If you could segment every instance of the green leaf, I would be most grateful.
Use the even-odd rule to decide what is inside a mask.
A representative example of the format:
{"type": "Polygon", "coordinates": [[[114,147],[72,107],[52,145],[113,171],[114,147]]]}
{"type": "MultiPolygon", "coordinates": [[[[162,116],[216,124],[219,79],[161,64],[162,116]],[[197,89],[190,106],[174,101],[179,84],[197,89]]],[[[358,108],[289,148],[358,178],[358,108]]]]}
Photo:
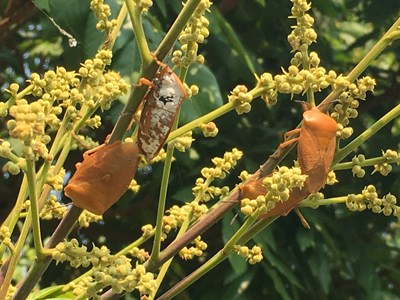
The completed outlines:
{"type": "Polygon", "coordinates": [[[235,274],[238,275],[244,274],[249,268],[249,264],[247,263],[245,258],[242,257],[235,252],[233,252],[229,257],[228,259],[231,266],[234,271],[235,274]]]}
{"type": "Polygon", "coordinates": [[[275,288],[278,293],[282,298],[283,299],[287,300],[291,300],[292,298],[288,293],[286,287],[285,289],[285,284],[280,277],[277,272],[273,269],[269,268],[265,268],[267,273],[268,273],[272,280],[275,288]]]}
{"type": "Polygon", "coordinates": [[[44,56],[55,56],[55,57],[59,56],[63,53],[63,49],[61,45],[61,37],[56,40],[58,41],[51,41],[53,42],[43,40],[31,49],[31,54],[33,55],[44,56]]]}
{"type": "Polygon", "coordinates": [[[216,293],[220,295],[220,299],[225,299],[236,300],[243,299],[243,300],[247,299],[245,292],[251,286],[250,283],[254,280],[256,268],[250,268],[247,272],[240,276],[236,275],[236,273],[226,276],[224,282],[224,288],[222,293],[216,293]]]}
{"type": "Polygon", "coordinates": [[[296,286],[301,289],[303,289],[302,285],[298,279],[295,275],[292,269],[289,268],[285,263],[281,261],[281,259],[276,256],[270,251],[264,247],[263,248],[263,255],[266,259],[271,265],[274,268],[288,280],[291,284],[296,286]]]}
{"type": "Polygon", "coordinates": [[[316,255],[312,256],[308,259],[308,263],[311,269],[311,271],[316,280],[319,282],[325,294],[328,295],[329,293],[330,286],[331,280],[328,258],[325,256],[320,252],[319,251],[319,255],[316,255]]]}
{"type": "Polygon", "coordinates": [[[296,235],[296,239],[301,251],[303,252],[309,248],[311,248],[315,246],[315,243],[314,238],[311,232],[310,231],[302,230],[298,230],[296,235]]]}
{"type": "Polygon", "coordinates": [[[218,10],[212,10],[212,12],[218,23],[222,32],[227,40],[232,49],[236,51],[242,59],[253,74],[257,72],[252,61],[239,37],[233,29],[232,27],[219,12],[218,10]]]}
{"type": "Polygon", "coordinates": [[[253,239],[256,243],[260,245],[264,245],[264,244],[268,245],[268,248],[275,252],[277,251],[277,246],[275,237],[273,234],[273,230],[264,230],[258,234],[253,239]]]}
{"type": "MultiPolygon", "coordinates": [[[[239,228],[239,223],[236,216],[231,212],[228,212],[224,217],[222,221],[222,234],[224,242],[226,243],[239,228]]],[[[231,254],[228,258],[229,262],[231,265],[236,275],[242,274],[246,272],[247,271],[249,266],[245,259],[241,257],[240,257],[236,252],[231,254]]]]}
{"type": "Polygon", "coordinates": [[[182,106],[181,111],[180,118],[180,122],[184,124],[189,122],[204,115],[221,106],[222,106],[223,102],[219,87],[215,77],[208,67],[201,65],[195,65],[189,69],[189,73],[187,77],[186,83],[190,86],[190,82],[195,82],[200,87],[199,93],[192,98],[194,99],[189,99],[185,100],[182,106]]]}
{"type": "Polygon", "coordinates": [[[33,3],[40,9],[45,11],[49,11],[50,9],[50,5],[49,0],[32,0],[33,3]]]}

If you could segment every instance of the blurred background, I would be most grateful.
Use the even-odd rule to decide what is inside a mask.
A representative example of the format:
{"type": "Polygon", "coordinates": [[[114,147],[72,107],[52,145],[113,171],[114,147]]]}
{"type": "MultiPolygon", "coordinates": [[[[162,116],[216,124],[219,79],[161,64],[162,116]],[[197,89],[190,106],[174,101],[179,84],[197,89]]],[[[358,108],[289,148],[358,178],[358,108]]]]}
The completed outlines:
{"type": "MultiPolygon", "coordinates": [[[[205,276],[177,298],[182,299],[256,299],[263,296],[275,299],[400,299],[400,222],[394,218],[367,212],[352,213],[343,205],[301,210],[311,226],[310,230],[304,229],[295,214],[281,218],[248,244],[257,243],[263,248],[264,261],[252,267],[235,255],[205,276]]],[[[184,103],[179,123],[184,124],[226,103],[228,94],[237,84],[245,84],[250,90],[256,83],[254,74],[269,72],[275,75],[288,67],[292,56],[287,39],[294,21],[289,19],[291,2],[274,0],[216,0],[208,15],[211,35],[199,50],[207,58],[204,66],[193,66],[187,79],[187,85],[195,84],[200,87],[200,93],[184,103]]],[[[13,81],[24,87],[32,72],[41,74],[62,65],[68,70],[76,70],[85,59],[93,57],[105,36],[94,28],[96,21],[90,10],[88,1],[70,0],[5,1],[0,2],[0,98],[3,102],[9,97],[4,91],[13,81]],[[72,48],[49,17],[78,41],[77,46],[72,48]]],[[[206,138],[198,131],[194,132],[195,141],[191,150],[184,153],[175,152],[176,161],[173,165],[168,193],[168,206],[192,201],[192,188],[201,168],[211,166],[210,159],[236,147],[244,152],[244,157],[226,179],[214,185],[233,187],[241,181],[236,177],[245,169],[253,173],[278,146],[285,131],[293,129],[301,121],[302,111],[301,106],[286,95],[279,95],[277,106],[269,107],[260,99],[253,100],[251,112],[240,116],[232,112],[214,121],[220,130],[217,138],[206,138]]],[[[400,15],[400,2],[396,0],[314,0],[310,13],[315,19],[314,28],[318,34],[318,43],[312,45],[310,50],[318,53],[323,67],[345,75],[353,68],[400,15]]],[[[141,235],[140,226],[154,222],[162,170],[162,162],[137,171],[136,179],[141,186],[139,193],[135,195],[129,192],[105,214],[103,222],[86,229],[76,230],[71,234],[87,245],[104,243],[115,252],[141,235]]],[[[396,41],[362,74],[374,77],[377,82],[375,93],[367,95],[367,101],[360,103],[359,117],[351,122],[355,137],[400,102],[400,42],[396,41]]],[[[336,172],[339,184],[323,189],[326,198],[358,193],[368,184],[374,184],[380,196],[391,193],[398,198],[400,194],[400,170],[397,165],[388,176],[384,177],[378,173],[371,175],[373,168],[366,169],[366,177],[354,179],[350,170],[336,172]]],[[[232,211],[202,237],[208,244],[206,257],[187,262],[175,259],[167,278],[164,290],[188,274],[220,249],[236,228],[231,222],[236,212],[232,211]]],[[[137,82],[140,63],[133,33],[127,20],[113,50],[114,55],[111,68],[117,71],[132,85],[137,82]]],[[[144,27],[151,50],[155,49],[181,9],[181,1],[156,1],[144,19],[144,27]]],[[[397,119],[344,160],[349,161],[357,154],[364,154],[367,158],[381,155],[381,149],[399,149],[400,119],[397,119]]],[[[0,179],[0,221],[4,220],[13,205],[22,177],[3,174],[0,179]]],[[[102,114],[102,128],[83,132],[101,143],[110,132],[126,99],[114,102],[112,110],[102,114]]],[[[43,287],[53,283],[62,284],[75,277],[75,272],[66,265],[52,266],[42,278],[43,287]]],[[[74,151],[65,166],[69,172],[74,172],[76,163],[82,160],[82,152],[74,151]]],[[[58,222],[43,222],[44,234],[51,234],[58,222]]],[[[6,120],[0,118],[0,138],[7,138],[6,120]]],[[[115,17],[119,7],[118,0],[107,1],[115,17]]],[[[282,163],[291,166],[297,154],[293,150],[282,163]]],[[[317,102],[321,101],[329,91],[316,94],[317,102]]],[[[0,166],[6,162],[0,158],[0,166]]]]}

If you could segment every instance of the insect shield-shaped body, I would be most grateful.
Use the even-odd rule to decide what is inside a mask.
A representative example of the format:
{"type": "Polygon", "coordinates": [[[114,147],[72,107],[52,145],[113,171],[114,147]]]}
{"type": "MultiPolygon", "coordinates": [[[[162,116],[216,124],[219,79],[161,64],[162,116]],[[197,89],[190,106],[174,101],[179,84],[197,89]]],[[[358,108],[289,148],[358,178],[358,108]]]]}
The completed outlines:
{"type": "Polygon", "coordinates": [[[145,155],[147,162],[156,156],[164,144],[169,134],[177,113],[185,97],[185,91],[182,83],[177,75],[167,66],[163,65],[161,70],[153,80],[150,88],[145,97],[139,125],[138,140],[138,146],[141,154],[145,155]]]}
{"type": "Polygon", "coordinates": [[[130,143],[123,144],[119,141],[112,144],[100,146],[98,150],[94,149],[84,153],[84,158],[83,162],[76,165],[77,169],[75,173],[64,190],[66,195],[71,198],[74,204],[95,214],[101,215],[119,199],[124,194],[136,172],[138,160],[138,148],[136,144],[130,143]]]}
{"type": "MultiPolygon", "coordinates": [[[[289,213],[298,203],[312,193],[316,193],[325,185],[326,181],[327,175],[331,168],[336,146],[336,139],[337,123],[329,116],[321,112],[316,106],[303,113],[303,123],[301,128],[290,131],[284,135],[286,137],[295,134],[299,134],[298,137],[285,141],[278,147],[281,149],[297,141],[298,143],[298,162],[303,174],[308,175],[303,189],[295,188],[291,191],[288,201],[277,203],[275,207],[260,217],[265,218],[289,213]]],[[[262,185],[263,177],[255,181],[245,184],[242,188],[242,195],[247,198],[254,199],[259,195],[266,194],[267,190],[262,185]]]]}
{"type": "Polygon", "coordinates": [[[331,168],[334,156],[336,145],[336,139],[337,123],[328,115],[321,112],[316,106],[303,113],[303,123],[300,131],[300,135],[298,141],[298,162],[303,174],[309,175],[306,181],[306,187],[309,193],[314,193],[319,191],[325,185],[327,176],[331,168]]]}

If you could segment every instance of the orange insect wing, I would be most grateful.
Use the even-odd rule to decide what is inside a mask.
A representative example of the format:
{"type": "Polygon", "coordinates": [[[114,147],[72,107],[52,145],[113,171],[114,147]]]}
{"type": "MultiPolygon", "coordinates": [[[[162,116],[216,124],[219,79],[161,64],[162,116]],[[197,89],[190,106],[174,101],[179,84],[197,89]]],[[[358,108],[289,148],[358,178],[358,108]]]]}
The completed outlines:
{"type": "Polygon", "coordinates": [[[331,117],[321,112],[318,108],[315,107],[310,110],[303,113],[303,122],[298,143],[298,161],[303,174],[309,175],[308,176],[306,183],[307,188],[310,193],[314,193],[321,189],[325,184],[327,175],[330,170],[334,156],[336,143],[336,136],[337,124],[331,117]]]}
{"type": "Polygon", "coordinates": [[[136,144],[130,143],[123,144],[119,141],[109,145],[107,145],[92,154],[82,162],[64,190],[66,195],[71,198],[74,204],[95,214],[101,215],[119,199],[126,191],[130,182],[134,176],[137,168],[139,150],[136,144]]]}
{"type": "Polygon", "coordinates": [[[285,216],[295,207],[296,207],[299,202],[304,199],[310,194],[305,188],[301,189],[296,188],[291,191],[288,201],[280,202],[276,203],[275,207],[266,213],[261,215],[260,218],[268,218],[276,216],[285,215],[285,216]]]}
{"type": "Polygon", "coordinates": [[[263,177],[245,184],[240,187],[243,198],[255,199],[260,195],[264,195],[267,193],[267,189],[262,185],[263,177]]]}

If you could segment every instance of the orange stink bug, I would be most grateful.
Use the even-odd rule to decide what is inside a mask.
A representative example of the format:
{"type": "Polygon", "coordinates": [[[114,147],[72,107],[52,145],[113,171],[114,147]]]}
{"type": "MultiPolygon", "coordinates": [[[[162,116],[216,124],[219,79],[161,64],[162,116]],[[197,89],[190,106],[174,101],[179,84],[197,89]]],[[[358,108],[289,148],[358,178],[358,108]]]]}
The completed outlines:
{"type": "MultiPolygon", "coordinates": [[[[267,190],[262,184],[264,177],[257,179],[244,184],[240,187],[241,194],[243,198],[255,199],[260,195],[265,195],[267,192],[267,190]]],[[[269,176],[272,175],[271,173],[269,176]]]]}
{"type": "Polygon", "coordinates": [[[298,133],[300,133],[298,137],[285,142],[280,145],[280,149],[298,140],[297,150],[298,148],[298,162],[303,174],[309,175],[306,181],[306,187],[309,193],[314,193],[319,191],[325,185],[327,176],[330,171],[335,152],[336,144],[336,139],[337,123],[328,115],[322,112],[315,106],[303,113],[303,123],[301,129],[295,129],[286,133],[284,137],[298,133]]]}
{"type": "MultiPolygon", "coordinates": [[[[298,162],[303,174],[308,175],[303,189],[293,189],[288,200],[281,203],[277,203],[273,209],[262,216],[263,218],[275,216],[289,213],[298,203],[312,193],[316,193],[325,185],[327,176],[331,168],[336,146],[336,139],[337,123],[330,116],[321,112],[316,106],[303,112],[303,122],[302,127],[285,133],[285,139],[294,134],[299,134],[298,137],[283,142],[279,147],[281,149],[297,141],[298,155],[298,162]]],[[[246,184],[241,187],[243,197],[247,198],[254,199],[259,195],[266,194],[266,189],[262,184],[263,177],[246,184]]],[[[307,223],[297,211],[304,225],[307,223]]],[[[304,108],[307,105],[303,104],[304,108]]]]}
{"type": "Polygon", "coordinates": [[[140,153],[144,155],[147,161],[149,161],[156,156],[164,144],[169,134],[177,113],[183,101],[186,96],[184,87],[178,76],[165,64],[160,63],[161,69],[156,75],[152,82],[145,83],[151,86],[144,98],[144,103],[139,123],[138,140],[138,145],[140,153]]]}
{"type": "Polygon", "coordinates": [[[98,215],[102,214],[118,200],[125,192],[136,171],[138,162],[138,145],[131,143],[122,143],[118,141],[112,144],[102,145],[97,148],[88,151],[83,154],[84,161],[76,165],[77,170],[64,190],[65,194],[71,199],[75,205],[98,215]]]}

